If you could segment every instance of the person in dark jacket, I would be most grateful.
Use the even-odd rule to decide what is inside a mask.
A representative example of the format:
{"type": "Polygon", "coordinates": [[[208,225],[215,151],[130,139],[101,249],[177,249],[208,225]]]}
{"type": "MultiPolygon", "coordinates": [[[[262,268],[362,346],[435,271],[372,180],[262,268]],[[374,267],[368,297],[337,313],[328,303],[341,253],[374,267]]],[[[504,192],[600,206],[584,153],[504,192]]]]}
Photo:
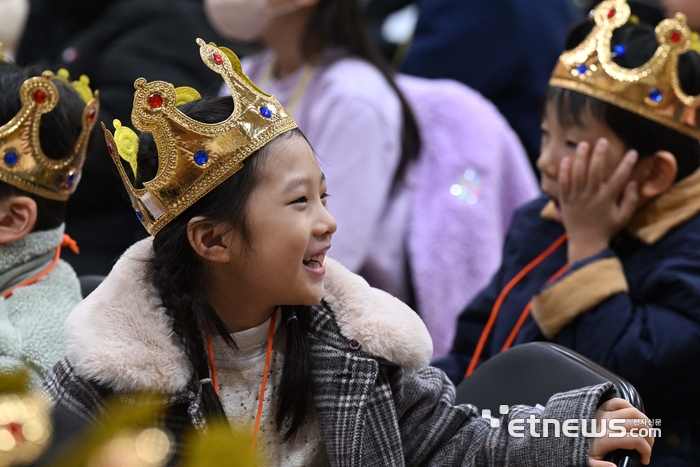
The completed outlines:
{"type": "MultiPolygon", "coordinates": [[[[659,47],[653,28],[629,23],[616,30],[609,21],[624,22],[625,1],[607,1],[596,12],[596,32],[605,26],[604,37],[612,40],[614,63],[581,51],[591,44],[591,21],[572,31],[569,47],[584,44],[563,54],[550,82],[543,120],[543,145],[539,162],[544,196],[517,211],[505,243],[502,264],[492,281],[461,314],[451,355],[434,363],[457,383],[479,363],[513,345],[544,339],[565,345],[628,379],[639,391],[651,418],[660,421],[663,435],[655,450],[652,466],[700,466],[700,351],[700,129],[693,119],[698,111],[697,103],[684,108],[678,99],[687,94],[700,95],[700,55],[693,51],[681,55],[679,71],[683,95],[674,96],[670,82],[666,87],[660,66],[674,67],[671,60],[650,65],[655,82],[639,84],[633,69],[647,63],[659,47]],[[658,115],[654,102],[669,102],[665,115],[684,115],[693,117],[687,120],[658,115]],[[629,85],[622,85],[604,71],[606,67],[620,73],[629,85]]],[[[678,44],[677,55],[690,45],[690,30],[680,21],[667,25],[668,43],[678,44]]]]}
{"type": "MultiPolygon", "coordinates": [[[[128,120],[133,102],[134,81],[141,76],[151,79],[157,77],[178,86],[191,86],[204,92],[211,90],[215,93],[220,79],[216,74],[202,67],[196,54],[181,52],[189,50],[196,51],[195,38],[206,37],[218,43],[223,41],[210,26],[205,16],[201,0],[31,0],[29,15],[16,57],[17,63],[23,65],[42,62],[52,67],[69,69],[71,76],[88,75],[92,88],[99,89],[102,106],[100,119],[109,126],[114,118],[128,120]]],[[[125,203],[121,183],[106,152],[101,131],[96,131],[91,153],[86,160],[83,180],[72,199],[67,212],[67,231],[80,245],[81,255],[64,255],[79,274],[106,274],[122,252],[144,234],[129,221],[134,215],[125,203]]]]}
{"type": "Polygon", "coordinates": [[[420,15],[412,44],[403,67],[404,73],[430,78],[448,78],[463,82],[481,93],[495,104],[519,136],[534,166],[540,147],[539,112],[541,100],[547,87],[548,77],[564,45],[567,32],[580,17],[570,0],[418,0],[420,15]]]}

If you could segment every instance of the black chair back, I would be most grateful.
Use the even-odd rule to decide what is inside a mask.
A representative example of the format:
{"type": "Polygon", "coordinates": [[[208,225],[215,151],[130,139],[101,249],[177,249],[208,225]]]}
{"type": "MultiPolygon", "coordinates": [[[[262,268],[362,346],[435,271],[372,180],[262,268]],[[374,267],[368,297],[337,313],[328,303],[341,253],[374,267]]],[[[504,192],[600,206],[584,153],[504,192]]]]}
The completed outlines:
{"type": "Polygon", "coordinates": [[[79,276],[79,280],[81,288],[81,291],[83,298],[87,297],[105,278],[105,276],[99,275],[83,275],[79,276]]]}
{"type": "MultiPolygon", "coordinates": [[[[625,380],[589,359],[565,347],[555,344],[543,342],[536,342],[516,346],[489,359],[478,368],[457,387],[457,404],[471,404],[481,409],[489,409],[494,414],[498,414],[500,405],[545,405],[551,396],[558,393],[607,382],[611,382],[616,388],[620,397],[628,401],[640,411],[644,410],[642,399],[634,387],[625,380]]],[[[617,451],[605,458],[621,467],[636,467],[641,465],[640,458],[637,452],[625,451],[617,451]]]]}

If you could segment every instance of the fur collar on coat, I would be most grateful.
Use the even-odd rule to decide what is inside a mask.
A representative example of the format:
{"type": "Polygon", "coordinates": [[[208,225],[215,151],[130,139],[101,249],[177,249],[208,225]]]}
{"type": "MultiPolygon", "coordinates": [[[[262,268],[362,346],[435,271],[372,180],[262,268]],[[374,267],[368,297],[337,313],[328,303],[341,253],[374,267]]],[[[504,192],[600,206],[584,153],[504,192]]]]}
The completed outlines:
{"type": "MultiPolygon", "coordinates": [[[[149,280],[148,260],[152,254],[152,238],[137,243],[127,250],[101,285],[73,310],[66,323],[66,346],[68,359],[81,377],[95,380],[117,392],[147,390],[175,393],[185,387],[191,376],[192,369],[154,287],[149,280]]],[[[343,336],[358,341],[366,353],[392,362],[407,370],[417,370],[428,365],[432,352],[432,342],[426,328],[416,313],[397,299],[377,289],[373,289],[360,277],[352,273],[330,258],[326,258],[325,301],[333,311],[333,315],[343,336]]]]}

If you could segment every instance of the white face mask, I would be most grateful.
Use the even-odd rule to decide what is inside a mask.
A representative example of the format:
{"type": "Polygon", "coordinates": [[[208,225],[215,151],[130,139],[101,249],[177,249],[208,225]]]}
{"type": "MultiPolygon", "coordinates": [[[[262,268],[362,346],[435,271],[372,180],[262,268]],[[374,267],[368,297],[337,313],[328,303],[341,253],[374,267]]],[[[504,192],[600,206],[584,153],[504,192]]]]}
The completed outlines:
{"type": "Polygon", "coordinates": [[[269,5],[269,0],[204,0],[204,6],[208,19],[219,34],[228,39],[250,42],[259,40],[267,30],[273,18],[298,10],[302,7],[294,0],[282,5],[274,7],[269,5]]]}

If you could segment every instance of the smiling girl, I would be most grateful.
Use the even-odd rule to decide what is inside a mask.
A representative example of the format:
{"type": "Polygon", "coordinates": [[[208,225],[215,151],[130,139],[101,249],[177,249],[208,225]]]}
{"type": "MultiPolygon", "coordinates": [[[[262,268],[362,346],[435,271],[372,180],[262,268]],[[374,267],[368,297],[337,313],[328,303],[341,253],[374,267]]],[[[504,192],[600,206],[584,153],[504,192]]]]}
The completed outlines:
{"type": "MultiPolygon", "coordinates": [[[[59,411],[84,424],[94,424],[108,396],[146,390],[164,393],[166,411],[162,423],[177,439],[173,465],[182,455],[181,435],[188,426],[203,430],[214,421],[226,420],[239,431],[250,432],[251,445],[263,465],[367,466],[372,465],[524,465],[534,458],[543,465],[609,465],[599,460],[608,451],[622,447],[640,450],[647,459],[651,448],[645,439],[576,439],[509,438],[506,428],[495,428],[471,406],[454,406],[455,389],[441,371],[427,366],[433,349],[426,328],[412,309],[325,257],[337,224],[326,208],[326,183],[310,145],[278,102],[258,89],[240,71],[238,59],[227,51],[200,42],[202,59],[225,78],[234,96],[195,100],[175,109],[181,93],[165,83],[138,81],[132,120],[142,132],[138,137],[117,122],[116,138],[105,132],[113,159],[123,155],[136,170],[134,183],[118,163],[137,215],[153,238],[139,242],[124,254],[105,281],[75,309],[66,324],[68,354],[45,383],[59,411]]],[[[612,396],[611,386],[602,385],[552,397],[544,411],[527,407],[514,408],[511,414],[559,419],[644,418],[639,412],[612,396]]]]}

